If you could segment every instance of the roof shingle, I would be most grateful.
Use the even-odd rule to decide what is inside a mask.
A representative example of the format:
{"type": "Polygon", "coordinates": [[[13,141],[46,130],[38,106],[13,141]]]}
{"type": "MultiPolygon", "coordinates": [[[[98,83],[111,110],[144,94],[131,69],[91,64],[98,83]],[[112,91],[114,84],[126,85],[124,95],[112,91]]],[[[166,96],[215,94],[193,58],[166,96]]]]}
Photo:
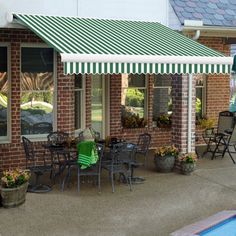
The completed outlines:
{"type": "Polygon", "coordinates": [[[174,10],[182,25],[184,22],[184,20],[202,20],[204,25],[213,26],[217,26],[236,27],[236,0],[197,0],[199,1],[193,0],[170,0],[170,3],[174,10]]]}

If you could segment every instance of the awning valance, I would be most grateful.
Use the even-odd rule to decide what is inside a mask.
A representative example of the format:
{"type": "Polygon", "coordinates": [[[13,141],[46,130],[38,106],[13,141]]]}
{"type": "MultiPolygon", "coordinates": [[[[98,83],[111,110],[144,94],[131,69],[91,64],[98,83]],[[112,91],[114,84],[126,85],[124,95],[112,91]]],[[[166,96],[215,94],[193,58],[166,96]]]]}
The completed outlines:
{"type": "Polygon", "coordinates": [[[162,73],[230,73],[230,69],[233,59],[213,50],[190,39],[156,22],[147,22],[116,20],[88,19],[83,18],[33,15],[14,14],[14,19],[23,24],[30,29],[61,54],[65,74],[82,73],[162,73]]]}

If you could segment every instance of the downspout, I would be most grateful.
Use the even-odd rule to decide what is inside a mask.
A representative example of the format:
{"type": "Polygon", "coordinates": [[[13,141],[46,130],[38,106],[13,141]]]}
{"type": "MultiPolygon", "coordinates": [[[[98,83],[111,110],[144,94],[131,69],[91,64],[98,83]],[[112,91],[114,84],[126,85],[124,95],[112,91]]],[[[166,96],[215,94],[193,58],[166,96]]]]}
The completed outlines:
{"type": "Polygon", "coordinates": [[[188,89],[188,133],[187,148],[187,152],[191,152],[192,150],[192,82],[193,74],[189,74],[188,89]]]}
{"type": "MultiPolygon", "coordinates": [[[[191,152],[192,150],[192,86],[193,74],[189,74],[188,91],[188,135],[187,148],[187,152],[191,152]]],[[[191,38],[195,41],[199,39],[200,35],[200,30],[196,30],[195,35],[191,38]]]]}
{"type": "Polygon", "coordinates": [[[195,41],[197,41],[199,39],[200,35],[200,30],[196,30],[195,33],[195,35],[191,38],[195,41]]]}

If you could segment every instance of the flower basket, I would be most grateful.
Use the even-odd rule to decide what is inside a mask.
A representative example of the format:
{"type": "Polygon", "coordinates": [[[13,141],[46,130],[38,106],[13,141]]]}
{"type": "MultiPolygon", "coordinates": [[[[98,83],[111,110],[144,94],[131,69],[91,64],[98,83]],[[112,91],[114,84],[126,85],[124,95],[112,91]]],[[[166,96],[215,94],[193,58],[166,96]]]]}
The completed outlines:
{"type": "Polygon", "coordinates": [[[196,164],[194,163],[190,163],[182,162],[181,164],[181,168],[182,174],[187,175],[191,175],[191,173],[195,170],[196,164]]]}
{"type": "Polygon", "coordinates": [[[171,155],[160,156],[156,155],[155,156],[154,160],[156,167],[157,171],[164,173],[167,173],[172,171],[174,167],[175,163],[175,156],[171,155]]]}
{"type": "Polygon", "coordinates": [[[186,175],[190,175],[195,169],[196,167],[197,157],[196,153],[186,153],[184,154],[183,154],[179,156],[179,160],[181,164],[181,170],[182,174],[186,175]]]}
{"type": "Polygon", "coordinates": [[[27,170],[14,169],[16,170],[11,170],[5,171],[3,172],[3,176],[1,179],[1,191],[2,205],[7,208],[14,207],[18,206],[25,202],[25,198],[28,186],[28,181],[30,177],[30,172],[27,170]]]}
{"type": "Polygon", "coordinates": [[[175,164],[176,156],[178,155],[178,151],[176,147],[172,146],[164,146],[156,149],[155,152],[154,162],[156,166],[157,171],[167,173],[167,172],[171,172],[173,169],[175,164]]]}
{"type": "Polygon", "coordinates": [[[1,191],[2,203],[3,207],[8,208],[15,207],[20,205],[24,203],[25,202],[25,198],[28,186],[28,182],[25,183],[17,187],[13,188],[3,188],[2,186],[1,191]]]}

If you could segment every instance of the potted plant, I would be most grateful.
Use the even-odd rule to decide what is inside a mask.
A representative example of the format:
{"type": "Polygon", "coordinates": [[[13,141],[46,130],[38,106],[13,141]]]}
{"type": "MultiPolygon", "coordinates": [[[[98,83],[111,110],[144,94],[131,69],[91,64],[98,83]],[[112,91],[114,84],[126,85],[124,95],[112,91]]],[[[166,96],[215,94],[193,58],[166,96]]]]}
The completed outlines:
{"type": "Polygon", "coordinates": [[[160,172],[168,172],[172,171],[173,168],[175,163],[176,158],[178,154],[178,149],[173,145],[169,146],[164,146],[156,148],[155,153],[154,161],[156,166],[156,169],[160,172]]]}
{"type": "Polygon", "coordinates": [[[197,158],[197,156],[195,152],[190,152],[192,153],[187,153],[180,155],[178,159],[179,159],[181,166],[181,170],[184,175],[190,175],[194,170],[196,166],[197,158]]]}
{"type": "Polygon", "coordinates": [[[204,129],[206,131],[204,131],[206,135],[211,135],[213,133],[215,124],[215,120],[210,118],[202,118],[204,119],[200,119],[199,122],[200,127],[204,129]]]}
{"type": "Polygon", "coordinates": [[[171,118],[172,120],[171,115],[165,114],[163,114],[158,117],[157,118],[157,127],[164,128],[172,127],[171,126],[171,122],[172,124],[171,118]]]}
{"type": "Polygon", "coordinates": [[[7,208],[12,207],[18,206],[25,202],[25,196],[27,191],[28,185],[28,181],[30,177],[30,171],[26,170],[16,169],[12,170],[9,170],[3,171],[3,175],[1,179],[1,189],[2,205],[7,208]]]}

